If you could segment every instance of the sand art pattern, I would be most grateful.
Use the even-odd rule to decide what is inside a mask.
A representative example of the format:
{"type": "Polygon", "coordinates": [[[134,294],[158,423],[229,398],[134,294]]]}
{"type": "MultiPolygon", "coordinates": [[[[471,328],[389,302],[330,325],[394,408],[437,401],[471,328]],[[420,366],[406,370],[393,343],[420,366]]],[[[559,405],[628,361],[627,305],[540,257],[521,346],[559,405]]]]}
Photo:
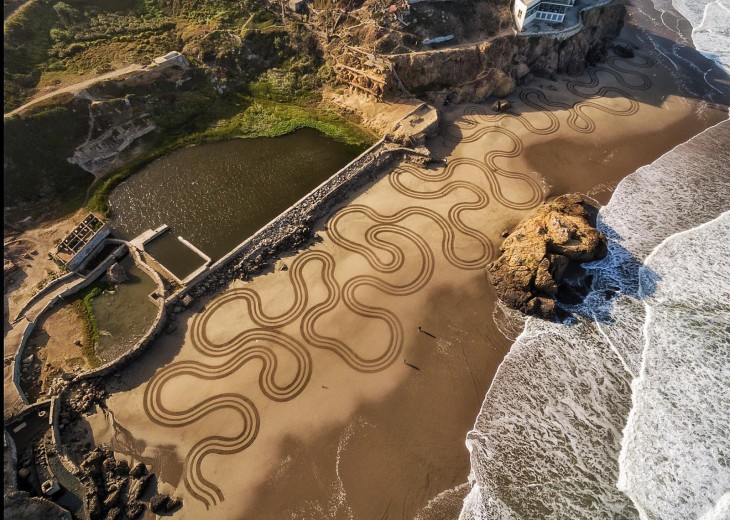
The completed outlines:
{"type": "Polygon", "coordinates": [[[329,252],[313,249],[296,256],[287,272],[293,291],[293,298],[289,308],[275,316],[265,313],[261,294],[247,287],[231,289],[211,303],[192,320],[190,338],[195,349],[213,362],[179,361],[160,370],[145,390],[145,412],[158,425],[174,428],[185,427],[225,407],[243,418],[244,430],[234,437],[210,436],[198,442],[186,457],[184,478],[188,492],[207,506],[223,501],[223,492],[201,473],[202,460],[209,454],[233,454],[246,449],[257,437],[260,416],[249,398],[233,393],[216,396],[181,410],[171,410],[165,404],[162,396],[165,386],[176,377],[187,376],[205,381],[230,375],[249,362],[260,361],[259,387],[265,396],[274,401],[286,401],[294,398],[304,390],[312,374],[311,348],[323,349],[334,353],[351,368],[360,372],[377,372],[391,366],[401,353],[404,339],[403,327],[393,310],[363,303],[357,295],[365,286],[390,296],[406,296],[422,289],[434,274],[435,255],[428,243],[405,222],[414,218],[428,219],[441,229],[441,253],[450,264],[463,269],[482,269],[494,257],[495,247],[484,233],[467,225],[462,218],[463,213],[486,208],[491,198],[477,183],[451,179],[457,170],[475,168],[487,182],[492,198],[511,208],[529,208],[541,203],[543,195],[538,182],[529,175],[506,171],[495,164],[496,159],[519,153],[518,149],[488,152],[484,162],[463,160],[455,161],[440,172],[422,170],[405,164],[396,169],[388,176],[391,186],[412,201],[439,199],[459,189],[472,195],[450,207],[446,216],[427,208],[410,205],[387,216],[365,205],[347,205],[330,219],[327,233],[332,242],[347,252],[363,257],[373,272],[385,276],[403,271],[407,258],[418,258],[421,267],[408,269],[407,282],[395,283],[370,275],[358,275],[343,281],[337,280],[335,258],[329,252]],[[366,347],[351,345],[318,329],[317,323],[325,314],[345,310],[364,320],[378,320],[386,326],[388,335],[366,347]],[[244,306],[254,328],[242,331],[228,340],[217,343],[208,334],[209,322],[221,308],[232,304],[244,306]],[[309,264],[319,265],[318,288],[326,288],[326,297],[313,305],[303,272],[309,264]],[[525,184],[530,195],[526,200],[511,200],[501,192],[499,176],[525,184]],[[363,221],[369,224],[360,240],[352,236],[351,226],[363,221]],[[299,338],[294,338],[278,329],[296,322],[299,326],[299,338]],[[283,356],[294,361],[295,369],[281,373],[279,359],[283,356]],[[468,243],[469,257],[460,256],[456,241],[468,243]],[[410,185],[418,182],[438,185],[432,190],[418,190],[410,185]]]}
{"type": "MultiPolygon", "coordinates": [[[[224,500],[223,491],[203,474],[202,463],[210,455],[230,455],[241,452],[257,439],[261,419],[257,408],[249,398],[234,392],[212,396],[178,410],[165,404],[165,387],[178,378],[193,378],[202,382],[229,376],[248,364],[260,362],[258,385],[263,395],[274,403],[292,400],[303,392],[312,378],[314,349],[332,353],[353,370],[363,373],[376,373],[393,365],[404,349],[404,328],[394,309],[385,308],[392,298],[380,298],[372,305],[373,294],[397,298],[417,293],[429,283],[441,258],[456,268],[467,270],[483,269],[494,257],[497,250],[483,229],[475,229],[473,217],[481,217],[492,201],[511,211],[526,211],[542,203],[544,192],[535,175],[507,170],[504,163],[522,154],[523,142],[517,134],[498,125],[503,118],[514,118],[533,134],[547,135],[557,131],[561,123],[550,108],[560,108],[569,111],[568,126],[581,133],[592,132],[596,125],[584,110],[596,109],[618,117],[636,113],[639,104],[626,93],[614,87],[602,87],[593,95],[584,91],[598,86],[600,74],[607,73],[623,86],[635,89],[649,88],[650,80],[642,74],[616,65],[618,58],[608,60],[611,69],[597,68],[588,73],[588,81],[569,81],[569,92],[583,99],[572,105],[550,100],[538,89],[523,89],[519,99],[536,110],[534,118],[547,120],[547,126],[537,126],[525,117],[509,114],[487,115],[483,107],[469,105],[458,123],[446,126],[446,139],[472,144],[488,134],[496,140],[468,157],[456,157],[439,169],[424,169],[401,162],[387,177],[388,197],[403,205],[389,213],[364,204],[348,204],[331,217],[325,228],[327,239],[336,248],[333,252],[315,246],[293,258],[288,270],[271,275],[288,278],[290,305],[276,313],[267,312],[267,300],[282,300],[281,294],[261,293],[250,287],[234,287],[212,301],[191,320],[189,338],[192,346],[205,361],[179,360],[158,371],[145,389],[144,408],[151,422],[167,428],[183,428],[204,419],[208,415],[224,409],[241,416],[243,428],[236,436],[210,435],[195,443],[185,458],[184,482],[188,492],[208,508],[224,500]],[[365,345],[335,337],[336,330],[325,330],[344,315],[353,316],[365,326],[375,324],[385,333],[377,334],[365,345]],[[240,310],[248,319],[225,325],[232,337],[221,339],[211,325],[223,308],[240,310]],[[337,268],[339,259],[356,257],[368,268],[364,274],[347,275],[337,268]],[[629,106],[620,110],[588,100],[617,93],[629,106]],[[416,229],[425,223],[440,232],[440,243],[429,243],[416,229]],[[632,75],[641,81],[627,82],[621,74],[632,75]]],[[[631,64],[637,67],[649,67],[652,63],[645,58],[631,64]]]]}
{"type": "Polygon", "coordinates": [[[633,116],[639,109],[639,104],[629,93],[616,87],[602,86],[594,93],[587,93],[584,89],[594,89],[600,86],[599,74],[604,74],[613,78],[618,84],[627,89],[642,91],[649,89],[652,85],[651,79],[645,74],[618,64],[624,62],[638,68],[652,68],[656,62],[649,57],[638,53],[631,59],[614,56],[607,58],[606,63],[611,67],[595,67],[587,69],[588,81],[576,80],[567,82],[566,89],[575,96],[583,99],[572,104],[550,99],[543,91],[533,88],[522,89],[519,93],[520,101],[546,117],[549,123],[544,127],[538,127],[526,118],[509,113],[494,115],[481,105],[469,105],[464,110],[464,119],[456,127],[456,134],[453,127],[448,129],[446,135],[448,139],[457,142],[475,142],[491,132],[502,133],[509,136],[514,142],[517,156],[522,151],[522,142],[515,134],[500,127],[479,127],[480,122],[488,122],[497,123],[507,118],[515,118],[530,132],[539,135],[550,135],[560,128],[559,118],[551,111],[555,109],[568,111],[567,125],[573,130],[580,133],[592,133],[596,127],[595,121],[589,116],[587,110],[598,110],[614,116],[633,116]],[[623,109],[609,107],[589,100],[610,97],[612,94],[627,101],[629,105],[623,109]],[[476,126],[477,130],[467,135],[463,132],[476,126]],[[639,80],[626,80],[625,75],[639,80]]]}

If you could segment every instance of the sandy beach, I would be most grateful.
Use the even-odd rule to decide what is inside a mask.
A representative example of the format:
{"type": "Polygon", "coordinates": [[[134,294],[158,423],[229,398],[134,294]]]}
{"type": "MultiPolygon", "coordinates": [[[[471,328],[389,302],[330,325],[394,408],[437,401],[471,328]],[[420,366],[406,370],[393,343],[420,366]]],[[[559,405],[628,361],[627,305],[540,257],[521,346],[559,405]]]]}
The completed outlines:
{"type": "Polygon", "coordinates": [[[236,281],[221,294],[195,302],[189,312],[178,316],[176,331],[157,340],[143,356],[109,383],[108,415],[97,414],[89,419],[96,443],[108,443],[119,454],[148,463],[159,478],[158,485],[185,500],[175,518],[260,519],[354,519],[457,518],[470,468],[464,442],[495,372],[511,344],[494,322],[495,298],[483,267],[496,258],[502,234],[548,197],[577,190],[603,204],[621,178],[706,127],[727,117],[727,108],[688,96],[677,87],[670,70],[629,27],[621,36],[639,47],[634,58],[610,57],[581,76],[538,79],[509,95],[510,111],[497,115],[488,104],[437,107],[442,113],[441,133],[427,144],[438,161],[427,168],[397,163],[317,226],[320,239],[305,250],[279,260],[268,272],[248,282],[236,281]]]}

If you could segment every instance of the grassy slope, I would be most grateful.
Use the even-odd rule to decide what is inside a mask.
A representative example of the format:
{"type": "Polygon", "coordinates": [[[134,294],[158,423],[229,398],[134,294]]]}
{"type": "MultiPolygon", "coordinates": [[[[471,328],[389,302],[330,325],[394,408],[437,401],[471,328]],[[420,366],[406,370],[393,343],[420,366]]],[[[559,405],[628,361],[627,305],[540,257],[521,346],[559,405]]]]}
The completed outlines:
{"type": "Polygon", "coordinates": [[[11,205],[14,200],[19,198],[32,200],[42,194],[57,193],[77,207],[82,203],[84,190],[93,181],[93,176],[78,167],[67,162],[65,158],[70,156],[78,142],[82,140],[87,130],[88,111],[83,107],[76,106],[72,101],[56,105],[36,108],[31,112],[6,119],[4,123],[4,153],[5,157],[4,180],[4,205],[11,205]]]}
{"type": "MultiPolygon", "coordinates": [[[[136,96],[143,107],[151,94],[154,100],[153,118],[159,130],[144,138],[149,151],[139,159],[90,187],[88,204],[92,209],[106,210],[106,198],[113,187],[148,161],[182,146],[237,137],[278,136],[302,127],[313,127],[345,143],[363,145],[374,139],[333,113],[317,108],[315,92],[324,77],[318,74],[318,60],[295,40],[301,36],[288,34],[276,25],[275,16],[254,0],[229,1],[223,0],[67,0],[61,6],[57,0],[34,0],[5,27],[6,81],[5,110],[24,102],[37,88],[71,83],[134,62],[142,63],[171,49],[181,50],[186,43],[203,58],[211,50],[221,64],[235,64],[239,44],[262,61],[245,63],[238,80],[249,83],[249,89],[234,88],[235,93],[222,96],[216,93],[193,54],[194,78],[179,89],[164,81],[132,91],[106,92],[113,96],[136,96]],[[224,34],[240,34],[241,39],[232,46],[217,39],[224,34]]],[[[60,102],[56,100],[5,121],[5,205],[40,199],[40,195],[58,194],[65,202],[63,212],[79,208],[93,177],[65,160],[88,132],[88,109],[66,98],[60,102]]]]}
{"type": "Polygon", "coordinates": [[[109,209],[107,203],[108,196],[114,188],[125,179],[151,161],[178,148],[199,144],[235,138],[272,137],[283,135],[304,127],[317,129],[326,135],[346,144],[364,148],[374,141],[374,137],[353,124],[343,120],[339,114],[316,107],[282,103],[272,100],[257,98],[241,94],[231,94],[212,103],[207,112],[176,132],[170,132],[144,155],[120,170],[106,177],[92,187],[87,206],[90,210],[106,213],[109,209]]]}

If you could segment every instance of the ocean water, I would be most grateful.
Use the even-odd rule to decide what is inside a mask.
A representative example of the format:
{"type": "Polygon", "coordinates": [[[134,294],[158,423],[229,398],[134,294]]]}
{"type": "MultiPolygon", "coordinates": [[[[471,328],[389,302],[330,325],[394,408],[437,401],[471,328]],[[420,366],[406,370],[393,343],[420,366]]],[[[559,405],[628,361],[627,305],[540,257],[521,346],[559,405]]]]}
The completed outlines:
{"type": "Polygon", "coordinates": [[[709,58],[714,60],[726,70],[730,70],[730,50],[727,45],[730,40],[730,0],[672,0],[671,5],[677,12],[690,22],[693,28],[691,37],[696,49],[709,58]]]}
{"type": "Polygon", "coordinates": [[[622,180],[608,205],[600,210],[597,225],[609,238],[609,255],[587,267],[593,278],[592,293],[575,311],[576,318],[569,323],[556,324],[530,319],[500,366],[466,443],[471,455],[471,489],[462,508],[460,519],[619,518],[730,518],[729,445],[730,317],[729,296],[730,192],[730,121],[723,121],[622,180]]]}
{"type": "Polygon", "coordinates": [[[724,70],[730,70],[730,50],[727,43],[730,39],[730,0],[652,0],[653,7],[660,13],[659,20],[664,27],[675,35],[680,42],[686,39],[680,27],[681,19],[688,21],[691,26],[691,33],[689,37],[693,46],[704,55],[714,61],[724,70]]]}
{"type": "Polygon", "coordinates": [[[633,407],[625,430],[618,487],[628,494],[646,518],[698,518],[711,514],[722,497],[730,498],[730,413],[730,300],[730,210],[716,219],[668,238],[648,256],[639,272],[641,297],[646,308],[644,333],[645,343],[640,375],[633,383],[633,407]]]}

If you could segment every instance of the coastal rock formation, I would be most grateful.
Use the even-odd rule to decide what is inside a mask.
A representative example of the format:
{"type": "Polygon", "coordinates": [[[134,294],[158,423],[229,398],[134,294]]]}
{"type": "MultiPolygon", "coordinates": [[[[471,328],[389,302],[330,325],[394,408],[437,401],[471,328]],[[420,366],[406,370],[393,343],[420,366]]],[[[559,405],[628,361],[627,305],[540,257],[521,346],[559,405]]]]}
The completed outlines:
{"type": "MultiPolygon", "coordinates": [[[[137,463],[130,471],[129,464],[124,460],[116,461],[113,450],[103,447],[97,447],[86,455],[80,465],[80,480],[85,488],[84,505],[90,520],[106,518],[122,518],[125,513],[127,518],[139,518],[148,507],[142,500],[144,494],[151,485],[154,476],[143,463],[137,463]]],[[[180,500],[168,498],[162,501],[163,508],[159,505],[160,500],[155,493],[150,502],[150,509],[153,509],[153,504],[163,513],[168,513],[179,508],[182,504],[180,500]]]]}
{"type": "Polygon", "coordinates": [[[491,95],[504,97],[514,90],[516,86],[527,81],[534,76],[551,77],[558,73],[578,75],[605,57],[611,39],[617,36],[623,26],[626,7],[619,4],[611,4],[585,11],[582,16],[582,28],[573,33],[569,32],[558,36],[546,35],[527,37],[510,35],[479,43],[472,46],[461,46],[428,52],[394,55],[389,57],[398,76],[388,81],[399,81],[410,92],[422,94],[442,92],[447,85],[455,102],[482,102],[491,95]]]}
{"type": "Polygon", "coordinates": [[[579,194],[562,195],[537,209],[522,221],[510,234],[501,247],[502,255],[488,267],[491,280],[495,287],[499,298],[507,305],[528,314],[550,319],[555,317],[555,297],[558,293],[559,286],[571,261],[576,262],[592,261],[604,257],[607,251],[607,242],[605,236],[590,225],[587,220],[589,215],[585,202],[579,194]]]}

